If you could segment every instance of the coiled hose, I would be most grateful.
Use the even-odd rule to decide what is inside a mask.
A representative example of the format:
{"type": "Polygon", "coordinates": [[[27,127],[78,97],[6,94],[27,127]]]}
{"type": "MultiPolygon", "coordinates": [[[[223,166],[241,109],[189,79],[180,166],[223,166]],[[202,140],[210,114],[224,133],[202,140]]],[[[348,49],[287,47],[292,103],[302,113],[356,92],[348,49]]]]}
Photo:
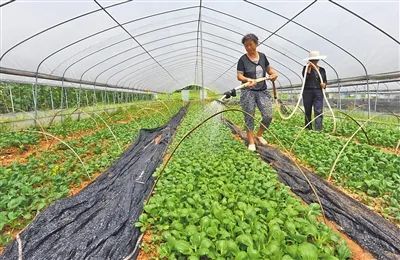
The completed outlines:
{"type": "MultiPolygon", "coordinates": [[[[275,104],[279,107],[278,111],[281,118],[285,120],[287,120],[291,118],[295,113],[299,107],[302,96],[304,90],[306,79],[308,69],[310,65],[314,67],[318,74],[320,79],[320,83],[324,83],[321,75],[318,68],[312,63],[311,62],[306,65],[305,72],[303,77],[301,91],[300,91],[296,105],[290,115],[286,116],[282,113],[280,106],[281,106],[280,102],[278,102],[278,96],[277,91],[275,85],[276,84],[272,81],[275,104]]],[[[333,128],[332,133],[336,133],[336,118],[334,113],[327,98],[324,87],[322,90],[324,98],[325,101],[332,115],[333,121],[333,128]]]]}

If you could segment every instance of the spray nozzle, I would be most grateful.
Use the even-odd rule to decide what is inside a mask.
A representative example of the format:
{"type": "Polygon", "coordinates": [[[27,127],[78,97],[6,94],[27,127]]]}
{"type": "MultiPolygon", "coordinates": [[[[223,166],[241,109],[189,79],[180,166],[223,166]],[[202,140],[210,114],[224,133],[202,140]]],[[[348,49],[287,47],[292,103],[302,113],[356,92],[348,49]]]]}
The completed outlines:
{"type": "Polygon", "coordinates": [[[226,99],[227,97],[227,99],[231,97],[236,97],[236,89],[233,89],[224,93],[226,99]]]}

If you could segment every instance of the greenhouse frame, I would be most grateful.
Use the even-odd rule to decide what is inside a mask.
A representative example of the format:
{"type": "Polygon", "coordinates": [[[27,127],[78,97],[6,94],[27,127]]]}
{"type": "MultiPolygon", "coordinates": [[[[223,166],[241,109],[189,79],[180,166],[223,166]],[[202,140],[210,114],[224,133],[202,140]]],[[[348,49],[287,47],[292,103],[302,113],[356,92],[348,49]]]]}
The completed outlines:
{"type": "Polygon", "coordinates": [[[245,0],[106,0],[44,1],[0,0],[0,259],[337,259],[400,259],[400,1],[299,0],[279,1],[245,0]]]}

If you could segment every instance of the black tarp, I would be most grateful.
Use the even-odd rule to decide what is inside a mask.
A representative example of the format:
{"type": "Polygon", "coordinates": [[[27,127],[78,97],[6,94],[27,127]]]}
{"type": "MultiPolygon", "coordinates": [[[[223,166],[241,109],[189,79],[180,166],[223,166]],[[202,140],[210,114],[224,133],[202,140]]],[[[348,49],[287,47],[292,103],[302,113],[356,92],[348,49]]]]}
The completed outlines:
{"type": "MultiPolygon", "coordinates": [[[[302,170],[313,185],[319,197],[327,218],[335,222],[344,232],[361,246],[370,252],[379,259],[400,259],[400,229],[395,225],[368,208],[363,204],[350,197],[312,172],[302,167],[302,170]]],[[[290,158],[274,147],[258,145],[257,150],[263,160],[267,162],[277,171],[280,181],[290,187],[292,191],[307,203],[317,203],[316,197],[305,178],[290,158]]],[[[246,140],[246,134],[239,128],[229,121],[225,120],[226,123],[235,134],[239,134],[242,139],[246,140]]]]}
{"type": "MultiPolygon", "coordinates": [[[[148,196],[154,183],[152,175],[157,167],[162,163],[163,156],[178,125],[186,112],[186,108],[182,108],[165,126],[154,129],[142,129],[137,139],[110,168],[84,189],[76,195],[57,201],[41,212],[33,221],[20,235],[22,250],[22,259],[36,259],[40,260],[55,259],[122,259],[132,252],[141,232],[133,226],[142,211],[144,201],[148,196]]],[[[0,257],[1,260],[19,259],[18,241],[14,240],[5,250],[0,257]]]]}

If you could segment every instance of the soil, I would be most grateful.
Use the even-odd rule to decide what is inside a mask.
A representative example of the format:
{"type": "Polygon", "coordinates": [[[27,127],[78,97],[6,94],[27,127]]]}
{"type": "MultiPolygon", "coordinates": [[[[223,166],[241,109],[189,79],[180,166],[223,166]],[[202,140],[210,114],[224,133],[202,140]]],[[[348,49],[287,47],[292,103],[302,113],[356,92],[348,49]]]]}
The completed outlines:
{"type": "Polygon", "coordinates": [[[141,244],[139,253],[137,259],[140,260],[146,260],[159,259],[158,254],[156,244],[155,246],[152,242],[152,236],[149,230],[145,231],[141,244]]]}
{"type": "MultiPolygon", "coordinates": [[[[41,152],[46,151],[60,143],[60,141],[48,136],[43,136],[38,144],[32,145],[25,145],[24,150],[20,150],[19,148],[15,147],[11,147],[3,149],[0,153],[0,166],[5,167],[10,166],[13,162],[20,163],[26,163],[30,155],[38,156],[41,152]]],[[[86,129],[79,131],[70,133],[68,136],[64,137],[56,136],[59,138],[63,140],[63,141],[78,140],[83,137],[91,135],[96,132],[101,130],[105,128],[105,126],[101,126],[93,129],[86,129]]],[[[123,119],[113,123],[120,124],[124,124],[128,123],[132,120],[132,116],[128,115],[123,119]]]]}
{"type": "Polygon", "coordinates": [[[84,181],[78,184],[71,187],[70,188],[69,196],[73,196],[80,192],[80,191],[86,187],[96,179],[101,173],[102,172],[97,172],[91,176],[91,179],[84,181]]]}
{"type": "MultiPolygon", "coordinates": [[[[325,222],[322,217],[318,221],[323,222],[342,238],[346,243],[350,251],[351,251],[352,259],[357,260],[365,260],[376,259],[373,255],[363,248],[344,233],[340,231],[340,227],[332,221],[326,220],[325,222]]],[[[284,151],[278,146],[274,144],[268,144],[273,147],[279,149],[283,153],[288,156],[295,161],[298,165],[303,167],[311,171],[316,171],[313,168],[298,159],[298,158],[288,151],[284,151]]],[[[334,185],[351,197],[359,201],[363,201],[362,196],[352,193],[346,190],[332,182],[330,182],[334,185]]],[[[233,138],[238,141],[242,141],[241,136],[237,134],[233,134],[233,138]]],[[[376,209],[380,207],[377,206],[373,208],[376,212],[381,213],[381,211],[376,211],[376,209]]],[[[292,195],[296,196],[293,192],[292,195]]]]}
{"type": "MultiPolygon", "coordinates": [[[[37,156],[41,153],[50,149],[57,146],[61,142],[50,137],[48,137],[48,140],[44,139],[40,140],[38,144],[34,145],[27,145],[25,149],[22,151],[16,147],[12,147],[4,149],[0,154],[0,166],[5,167],[10,165],[15,162],[18,163],[27,163],[29,156],[33,155],[37,156]]],[[[63,141],[78,140],[83,137],[91,135],[95,132],[100,130],[100,128],[87,131],[89,130],[84,130],[72,133],[66,137],[62,137],[56,136],[59,138],[63,140],[63,141]]]]}
{"type": "MultiPolygon", "coordinates": [[[[360,191],[356,192],[343,188],[340,184],[336,183],[334,179],[333,179],[328,182],[350,197],[362,203],[372,210],[374,211],[383,217],[390,220],[391,222],[400,227],[400,221],[393,218],[389,218],[384,215],[384,207],[385,203],[382,198],[373,198],[360,191]]],[[[315,168],[300,160],[292,153],[287,151],[282,150],[279,146],[269,143],[269,145],[280,150],[284,154],[289,157],[296,162],[299,166],[303,167],[312,172],[317,172],[315,168]]],[[[236,136],[241,138],[238,135],[236,136]]],[[[234,137],[237,141],[236,137],[234,137]]]]}
{"type": "MultiPolygon", "coordinates": [[[[329,227],[345,241],[348,247],[351,252],[351,259],[356,260],[372,260],[376,258],[370,253],[364,249],[355,242],[349,237],[347,235],[340,231],[340,227],[337,226],[334,222],[327,220],[326,220],[325,224],[329,227]]],[[[322,218],[320,222],[323,222],[322,218]]]]}

